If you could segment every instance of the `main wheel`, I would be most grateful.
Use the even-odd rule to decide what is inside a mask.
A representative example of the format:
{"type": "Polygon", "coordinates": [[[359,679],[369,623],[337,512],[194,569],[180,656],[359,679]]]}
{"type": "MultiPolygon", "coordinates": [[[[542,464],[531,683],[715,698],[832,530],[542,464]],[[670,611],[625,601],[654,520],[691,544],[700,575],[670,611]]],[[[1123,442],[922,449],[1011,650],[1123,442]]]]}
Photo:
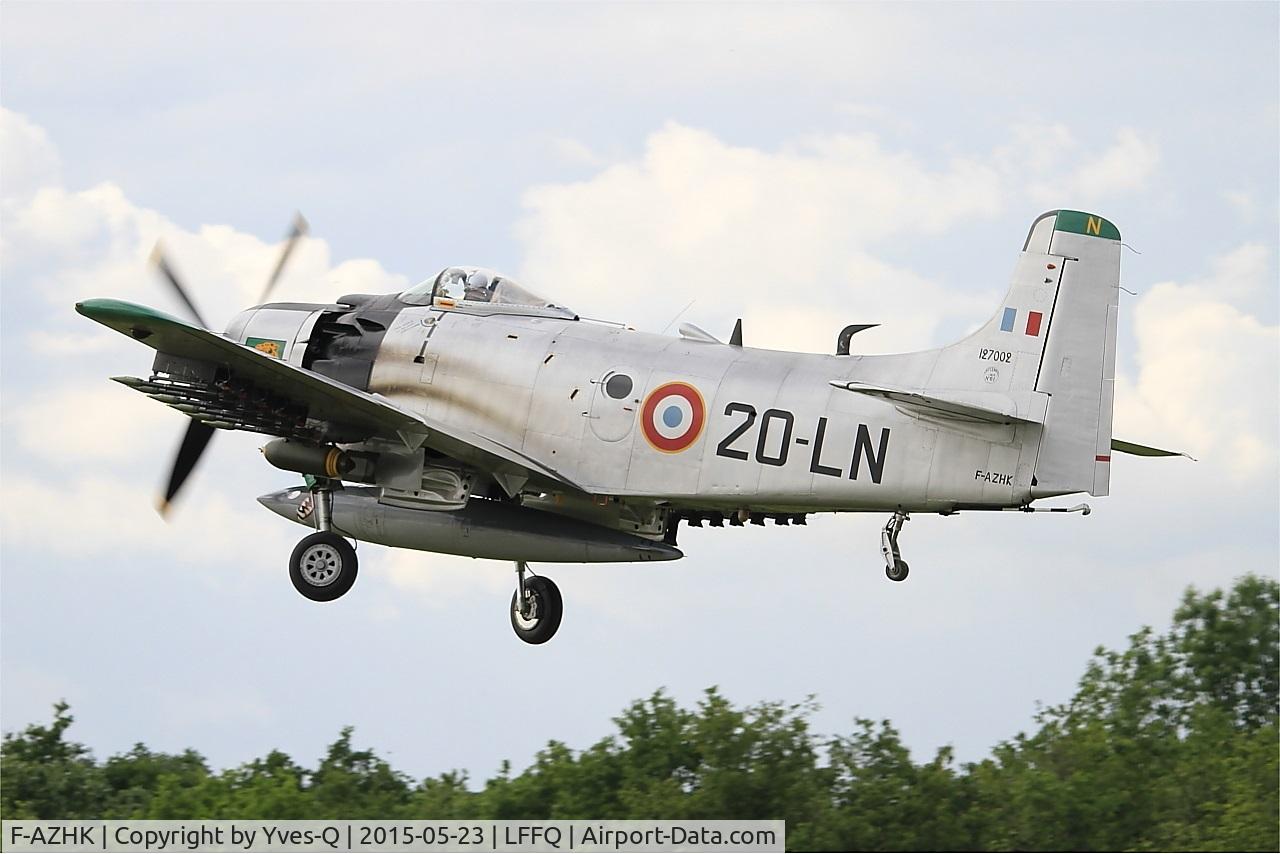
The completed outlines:
{"type": "Polygon", "coordinates": [[[560,625],[563,613],[563,605],[562,598],[557,586],[548,578],[541,576],[534,576],[526,580],[525,584],[529,599],[527,611],[522,614],[518,592],[513,594],[511,604],[511,621],[513,629],[519,638],[528,644],[543,644],[552,638],[560,625]]]}
{"type": "Polygon", "coordinates": [[[350,590],[356,579],[358,567],[358,561],[354,550],[347,540],[330,532],[317,532],[301,540],[294,549],[290,559],[290,578],[295,588],[305,597],[311,600],[325,602],[335,600],[350,590]]]}
{"type": "Polygon", "coordinates": [[[890,568],[886,567],[886,575],[889,580],[897,582],[905,581],[909,573],[909,568],[907,563],[900,559],[894,561],[894,567],[890,568]]]}

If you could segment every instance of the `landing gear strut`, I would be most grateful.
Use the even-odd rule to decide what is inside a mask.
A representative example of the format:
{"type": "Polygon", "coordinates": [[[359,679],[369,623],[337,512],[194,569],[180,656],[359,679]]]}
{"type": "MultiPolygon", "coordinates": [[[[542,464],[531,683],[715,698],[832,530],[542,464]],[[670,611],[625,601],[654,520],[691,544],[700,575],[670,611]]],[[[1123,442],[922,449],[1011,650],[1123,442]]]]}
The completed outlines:
{"type": "Polygon", "coordinates": [[[540,576],[525,577],[530,571],[527,562],[516,561],[517,586],[511,601],[511,623],[516,635],[525,642],[533,645],[545,643],[553,637],[559,627],[563,613],[563,603],[559,589],[550,579],[540,576]]]}
{"type": "Polygon", "coordinates": [[[886,524],[882,532],[881,543],[881,549],[886,565],[886,576],[891,580],[897,582],[905,581],[909,572],[908,564],[902,559],[898,543],[898,536],[904,523],[909,520],[909,515],[901,511],[896,511],[886,524]]]}

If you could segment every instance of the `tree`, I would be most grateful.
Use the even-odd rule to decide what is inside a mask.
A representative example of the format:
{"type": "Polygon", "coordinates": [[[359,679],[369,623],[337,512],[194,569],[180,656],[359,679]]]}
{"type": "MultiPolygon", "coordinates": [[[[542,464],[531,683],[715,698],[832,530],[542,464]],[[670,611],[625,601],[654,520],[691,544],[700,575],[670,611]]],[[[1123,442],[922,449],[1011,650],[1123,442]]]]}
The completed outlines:
{"type": "Polygon", "coordinates": [[[203,757],[191,749],[177,755],[154,753],[139,743],[129,752],[109,758],[101,767],[101,778],[109,792],[104,807],[103,816],[115,818],[149,818],[155,793],[162,788],[162,780],[166,788],[191,788],[201,785],[210,775],[203,757]]]}
{"type": "Polygon", "coordinates": [[[971,769],[988,820],[982,846],[994,850],[1103,850],[1213,848],[1275,849],[1280,841],[1277,782],[1279,770],[1275,747],[1278,717],[1276,670],[1280,657],[1280,583],[1247,575],[1227,595],[1187,590],[1169,633],[1158,635],[1148,628],[1133,634],[1125,652],[1097,649],[1072,700],[1037,714],[1038,733],[1020,736],[997,747],[994,757],[971,769]]]}
{"type": "Polygon", "coordinates": [[[89,752],[83,745],[65,740],[64,734],[74,721],[64,700],[54,705],[54,720],[50,726],[30,725],[20,734],[5,734],[0,752],[0,811],[6,819],[29,818],[95,818],[101,814],[108,790],[89,752]]]}
{"type": "Polygon", "coordinates": [[[156,754],[141,744],[98,765],[85,747],[64,737],[73,720],[65,703],[56,704],[52,723],[5,736],[0,751],[0,810],[6,818],[191,818],[718,819],[785,818],[789,846],[804,850],[1280,850],[1280,583],[1246,575],[1228,593],[1187,591],[1167,632],[1137,631],[1122,652],[1097,648],[1070,700],[1038,711],[1034,730],[997,745],[989,759],[957,769],[949,747],[917,765],[891,722],[858,720],[851,734],[822,738],[809,729],[816,702],[736,707],[713,687],[688,709],[661,690],[628,706],[615,720],[616,732],[582,751],[554,739],[517,775],[508,763],[478,791],[470,790],[466,773],[452,771],[415,784],[372,751],[354,749],[352,728],[343,729],[313,772],[279,752],[214,775],[198,753],[156,754]]]}
{"type": "Polygon", "coordinates": [[[353,727],[345,727],[338,738],[329,748],[327,754],[310,779],[308,788],[316,817],[369,818],[398,818],[403,816],[410,802],[411,781],[370,750],[357,751],[352,746],[353,727]]]}

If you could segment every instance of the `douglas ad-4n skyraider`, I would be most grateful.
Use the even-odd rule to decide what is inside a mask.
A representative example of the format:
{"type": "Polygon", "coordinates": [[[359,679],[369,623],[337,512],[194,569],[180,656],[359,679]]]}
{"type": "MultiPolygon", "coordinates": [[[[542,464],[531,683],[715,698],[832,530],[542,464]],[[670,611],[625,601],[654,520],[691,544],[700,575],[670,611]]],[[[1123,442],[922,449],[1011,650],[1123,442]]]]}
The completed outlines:
{"type": "MultiPolygon", "coordinates": [[[[208,330],[168,262],[156,252],[157,266],[199,325],[135,304],[103,298],[78,303],[77,311],[158,351],[149,378],[114,379],[191,417],[161,504],[173,501],[216,429],[247,430],[274,436],[262,450],[273,466],[305,475],[306,484],[258,498],[271,511],[315,530],[297,545],[288,565],[293,585],[308,599],[328,602],[348,593],[357,575],[357,555],[348,540],[515,562],[518,576],[510,616],[517,635],[528,643],[545,643],[560,626],[563,600],[554,582],[529,570],[530,562],[618,562],[676,560],[678,525],[802,524],[814,512],[888,512],[881,548],[890,580],[908,577],[898,538],[909,514],[988,510],[1088,511],[1088,506],[1033,508],[1035,500],[1076,493],[1107,495],[1112,450],[1151,455],[1171,454],[1111,438],[1121,239],[1116,227],[1101,217],[1063,209],[1034,221],[1016,264],[1010,289],[988,322],[961,341],[935,350],[893,355],[851,355],[850,336],[867,326],[846,327],[833,355],[777,352],[743,347],[740,323],[727,343],[687,323],[674,338],[583,318],[502,276],[480,268],[452,267],[401,294],[340,296],[333,304],[265,303],[238,313],[222,335],[208,330]]],[[[305,227],[299,219],[268,284],[268,294],[305,227]]]]}

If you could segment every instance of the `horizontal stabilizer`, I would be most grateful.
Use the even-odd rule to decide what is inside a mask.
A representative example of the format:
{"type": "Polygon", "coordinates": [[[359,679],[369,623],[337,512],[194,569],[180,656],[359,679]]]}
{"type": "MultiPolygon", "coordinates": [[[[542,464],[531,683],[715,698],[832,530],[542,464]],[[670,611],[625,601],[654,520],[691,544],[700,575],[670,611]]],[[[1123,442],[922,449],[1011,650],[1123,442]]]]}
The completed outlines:
{"type": "Polygon", "coordinates": [[[1019,414],[1015,403],[1006,396],[999,394],[985,394],[978,392],[958,392],[963,398],[946,398],[907,389],[900,389],[845,380],[833,380],[829,383],[836,388],[886,400],[900,407],[938,418],[975,423],[985,423],[1006,425],[1020,422],[1041,423],[1042,418],[1032,417],[1030,413],[1019,414]]]}
{"type": "Polygon", "coordinates": [[[1140,456],[1153,457],[1173,457],[1178,456],[1187,458],[1195,461],[1194,457],[1184,452],[1165,450],[1129,442],[1113,438],[1111,442],[1111,449],[1123,453],[1140,456]]]}

